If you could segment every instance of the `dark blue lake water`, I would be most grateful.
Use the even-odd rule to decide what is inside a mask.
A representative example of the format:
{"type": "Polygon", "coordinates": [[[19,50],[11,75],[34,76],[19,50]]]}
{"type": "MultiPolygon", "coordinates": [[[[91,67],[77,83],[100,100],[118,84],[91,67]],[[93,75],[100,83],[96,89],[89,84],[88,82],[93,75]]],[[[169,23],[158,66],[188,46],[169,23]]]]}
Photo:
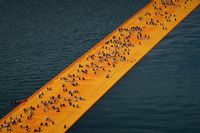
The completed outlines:
{"type": "MultiPolygon", "coordinates": [[[[150,0],[100,0],[76,0],[58,1],[50,0],[46,1],[38,0],[33,1],[19,0],[12,1],[8,0],[4,0],[0,2],[0,83],[0,116],[1,118],[17,106],[9,104],[8,101],[18,99],[24,99],[28,97],[41,87],[83,54],[105,37],[120,25],[147,4],[150,0]]],[[[87,112],[77,122],[69,131],[71,133],[87,132],[88,133],[116,132],[145,133],[170,133],[200,133],[200,41],[200,14],[200,7],[198,7],[158,44],[121,79],[87,112]]]]}

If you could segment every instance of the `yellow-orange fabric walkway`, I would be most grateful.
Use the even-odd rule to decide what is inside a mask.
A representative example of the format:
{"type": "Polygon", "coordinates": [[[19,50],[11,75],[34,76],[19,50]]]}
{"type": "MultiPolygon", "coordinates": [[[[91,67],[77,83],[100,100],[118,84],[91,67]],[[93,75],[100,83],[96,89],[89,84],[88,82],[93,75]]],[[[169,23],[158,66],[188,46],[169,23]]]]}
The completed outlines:
{"type": "Polygon", "coordinates": [[[161,0],[153,0],[110,34],[92,48],[63,71],[28,98],[28,101],[22,103],[0,120],[0,132],[17,132],[17,133],[29,131],[30,132],[38,131],[48,133],[58,133],[65,132],[99,99],[128,71],[145,55],[164,37],[177,25],[191,12],[200,4],[200,0],[177,0],[173,0],[173,2],[165,3],[166,0],[162,3],[161,0]]]}

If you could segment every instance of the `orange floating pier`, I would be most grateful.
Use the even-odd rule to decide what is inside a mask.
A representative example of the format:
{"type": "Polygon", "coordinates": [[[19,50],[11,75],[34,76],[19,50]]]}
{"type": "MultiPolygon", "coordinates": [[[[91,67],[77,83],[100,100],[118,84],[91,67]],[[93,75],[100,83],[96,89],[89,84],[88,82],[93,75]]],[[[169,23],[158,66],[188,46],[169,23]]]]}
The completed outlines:
{"type": "Polygon", "coordinates": [[[153,0],[142,9],[106,37],[73,63],[45,85],[32,95],[24,102],[19,105],[0,120],[0,132],[13,132],[22,133],[27,131],[32,132],[59,133],[65,132],[95,103],[126,73],[145,55],[163,38],[177,25],[191,12],[200,4],[200,0],[172,0],[153,0]]]}

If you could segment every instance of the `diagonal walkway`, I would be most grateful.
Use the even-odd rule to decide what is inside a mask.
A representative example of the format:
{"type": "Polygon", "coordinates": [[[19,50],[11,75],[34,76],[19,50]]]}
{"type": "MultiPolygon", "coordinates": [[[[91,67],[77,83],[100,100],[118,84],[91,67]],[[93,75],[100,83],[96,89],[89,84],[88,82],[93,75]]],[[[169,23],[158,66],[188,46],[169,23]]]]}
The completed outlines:
{"type": "Polygon", "coordinates": [[[144,56],[177,25],[191,12],[200,4],[200,0],[188,0],[186,3],[182,0],[173,0],[174,3],[169,2],[162,5],[161,0],[153,0],[142,9],[125,22],[110,34],[92,48],[63,71],[28,98],[27,102],[22,103],[0,120],[1,127],[0,132],[27,132],[25,131],[32,132],[40,127],[41,132],[52,133],[58,133],[65,132],[98,100],[126,73],[144,56]]]}

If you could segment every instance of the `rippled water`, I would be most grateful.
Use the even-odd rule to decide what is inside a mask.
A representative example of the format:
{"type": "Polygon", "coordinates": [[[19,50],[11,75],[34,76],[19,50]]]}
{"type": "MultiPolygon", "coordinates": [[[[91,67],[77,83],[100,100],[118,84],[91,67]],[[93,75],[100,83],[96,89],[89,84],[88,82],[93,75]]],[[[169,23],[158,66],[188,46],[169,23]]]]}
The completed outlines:
{"type": "MultiPolygon", "coordinates": [[[[87,51],[149,2],[149,0],[131,0],[123,1],[119,0],[97,1],[98,0],[76,1],[71,0],[65,1],[18,1],[0,1],[1,18],[0,23],[0,63],[0,116],[3,117],[17,105],[10,105],[7,101],[18,99],[23,99],[28,97],[50,80],[79,57],[87,51]]],[[[199,48],[200,15],[199,17],[200,7],[198,7],[171,32],[121,79],[87,112],[80,119],[69,131],[73,133],[78,132],[171,132],[187,132],[196,133],[200,132],[200,86],[199,82],[200,78],[200,46],[199,48]]]]}

